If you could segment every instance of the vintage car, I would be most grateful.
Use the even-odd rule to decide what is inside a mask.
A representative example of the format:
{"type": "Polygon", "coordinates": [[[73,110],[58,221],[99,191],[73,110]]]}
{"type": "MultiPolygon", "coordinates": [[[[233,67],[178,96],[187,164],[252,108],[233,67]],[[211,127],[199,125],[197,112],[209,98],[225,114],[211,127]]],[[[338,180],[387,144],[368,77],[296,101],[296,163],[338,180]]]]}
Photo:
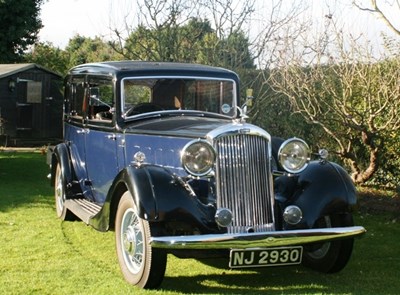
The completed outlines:
{"type": "MultiPolygon", "coordinates": [[[[239,78],[234,72],[220,68],[191,64],[123,61],[86,64],[71,68],[65,80],[64,141],[53,148],[49,160],[51,167],[50,181],[55,188],[56,213],[61,220],[78,218],[99,231],[115,230],[117,256],[123,276],[131,284],[144,288],[158,288],[164,278],[168,253],[181,258],[195,258],[205,262],[223,261],[227,268],[247,268],[252,267],[302,264],[321,272],[338,272],[347,264],[352,252],[354,238],[366,232],[362,226],[353,226],[352,211],[356,203],[356,190],[346,171],[338,165],[328,161],[324,150],[314,154],[315,159],[311,160],[312,153],[305,141],[295,138],[284,140],[270,135],[267,131],[246,122],[246,104],[239,107],[239,78]]],[[[249,90],[248,103],[253,99],[249,90]]]]}

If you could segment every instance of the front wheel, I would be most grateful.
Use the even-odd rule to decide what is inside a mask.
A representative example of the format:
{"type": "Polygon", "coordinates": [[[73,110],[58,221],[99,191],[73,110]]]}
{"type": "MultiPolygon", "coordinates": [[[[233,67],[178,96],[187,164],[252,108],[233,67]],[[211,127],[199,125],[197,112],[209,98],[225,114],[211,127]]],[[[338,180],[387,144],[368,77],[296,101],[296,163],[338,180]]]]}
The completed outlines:
{"type": "Polygon", "coordinates": [[[131,194],[127,191],[122,196],[118,207],[115,222],[116,249],[120,267],[126,281],[133,285],[137,285],[138,287],[151,289],[159,287],[163,279],[165,273],[167,257],[164,250],[151,248],[150,241],[151,234],[149,222],[139,217],[137,213],[137,209],[133,201],[131,194]]]}
{"type": "MultiPolygon", "coordinates": [[[[303,265],[320,272],[329,273],[333,273],[338,272],[346,266],[351,256],[353,247],[354,239],[350,237],[349,239],[339,240],[325,243],[311,244],[304,247],[303,261],[303,265]]],[[[352,216],[349,212],[348,214],[325,216],[317,221],[315,228],[343,227],[352,226],[354,225],[352,216]]]]}

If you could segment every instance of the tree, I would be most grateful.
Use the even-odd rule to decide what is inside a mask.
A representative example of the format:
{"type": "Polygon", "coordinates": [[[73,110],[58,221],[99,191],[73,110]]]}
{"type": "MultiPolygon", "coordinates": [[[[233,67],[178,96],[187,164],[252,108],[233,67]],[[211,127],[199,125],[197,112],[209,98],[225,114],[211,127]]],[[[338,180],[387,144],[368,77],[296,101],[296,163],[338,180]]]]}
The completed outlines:
{"type": "Polygon", "coordinates": [[[131,59],[158,61],[169,61],[192,62],[196,61],[200,50],[206,46],[207,41],[212,33],[212,29],[207,21],[203,21],[196,19],[190,19],[187,24],[180,25],[178,24],[171,24],[164,26],[151,28],[141,25],[135,30],[131,32],[130,36],[124,41],[124,46],[121,48],[116,47],[114,42],[114,48],[126,58],[131,59]]]}
{"type": "Polygon", "coordinates": [[[397,22],[398,18],[398,14],[400,11],[400,1],[398,0],[394,1],[390,1],[390,3],[387,1],[370,0],[370,6],[364,6],[364,4],[358,3],[361,1],[352,0],[353,4],[361,10],[372,13],[378,15],[395,34],[400,35],[400,28],[397,22]],[[393,10],[397,11],[397,13],[393,13],[393,10]]]}
{"type": "Polygon", "coordinates": [[[224,39],[220,40],[219,45],[217,48],[217,52],[219,52],[219,56],[214,62],[214,64],[220,66],[224,67],[238,71],[241,69],[255,69],[253,53],[252,55],[249,48],[250,44],[249,39],[245,35],[243,31],[236,31],[231,33],[224,39]]]}
{"type": "Polygon", "coordinates": [[[187,32],[179,28],[190,19],[190,13],[184,4],[184,0],[174,1],[164,0],[160,1],[154,0],[143,1],[137,0],[136,5],[139,11],[136,17],[139,20],[137,25],[131,24],[125,19],[124,29],[111,28],[114,33],[114,41],[111,43],[114,49],[128,59],[139,59],[157,61],[178,61],[182,56],[182,51],[181,44],[189,39],[193,45],[198,32],[193,32],[193,36],[183,35],[187,32]]]}
{"type": "MultiPolygon", "coordinates": [[[[385,184],[392,183],[399,190],[400,176],[400,172],[398,168],[400,165],[400,159],[398,156],[398,152],[400,149],[400,134],[391,132],[393,133],[388,134],[384,148],[385,160],[378,171],[375,182],[379,184],[385,184]]],[[[398,16],[400,12],[400,1],[398,0],[393,1],[381,0],[370,0],[369,5],[364,2],[353,0],[353,4],[362,11],[376,15],[383,21],[392,32],[398,36],[400,36],[400,27],[398,21],[398,16]]],[[[395,44],[396,51],[398,53],[399,43],[395,44]]],[[[389,44],[391,48],[394,45],[389,44]]],[[[388,40],[386,36],[386,44],[388,40]]],[[[389,40],[389,42],[393,42],[393,40],[389,40]]]]}
{"type": "MultiPolygon", "coordinates": [[[[304,57],[300,51],[280,52],[281,62],[278,68],[274,70],[269,81],[276,91],[288,97],[296,112],[300,113],[309,123],[319,126],[335,143],[336,153],[350,166],[355,183],[364,183],[372,178],[377,171],[382,160],[388,138],[400,130],[400,70],[400,57],[393,52],[388,52],[388,57],[378,60],[374,59],[372,50],[366,45],[359,44],[358,40],[345,38],[342,31],[335,29],[334,34],[334,39],[317,47],[313,47],[314,55],[312,64],[305,65],[304,57]],[[352,40],[347,42],[343,40],[352,40]]],[[[313,46],[307,45],[308,50],[313,46]]]]}
{"type": "Polygon", "coordinates": [[[253,12],[254,0],[247,0],[241,5],[233,5],[232,0],[226,1],[219,1],[205,0],[192,2],[187,0],[160,0],[137,0],[136,5],[138,13],[136,18],[138,21],[136,25],[126,21],[122,29],[113,28],[114,36],[113,48],[128,59],[139,59],[159,61],[194,62],[224,66],[229,68],[254,66],[254,59],[250,51],[248,38],[245,33],[244,26],[245,20],[253,12]]]}
{"type": "MultiPolygon", "coordinates": [[[[236,71],[241,79],[241,89],[253,88],[258,101],[269,100],[268,92],[264,92],[262,79],[262,72],[255,70],[255,64],[262,59],[262,67],[267,68],[272,62],[273,54],[276,49],[276,40],[283,34],[297,36],[299,32],[306,29],[301,20],[295,22],[300,26],[288,32],[287,27],[305,9],[298,3],[290,6],[284,5],[282,0],[275,0],[263,2],[252,0],[239,1],[229,0],[202,0],[198,1],[182,0],[137,0],[118,7],[127,13],[111,21],[110,28],[113,36],[112,47],[127,59],[162,61],[190,62],[225,67],[236,71]],[[121,24],[117,24],[119,20],[123,20],[121,24]],[[131,15],[136,12],[135,17],[131,15]]],[[[267,115],[260,111],[255,117],[256,121],[260,118],[260,114],[267,115]]],[[[245,96],[243,90],[241,98],[245,96]]]]}
{"type": "Polygon", "coordinates": [[[38,32],[43,27],[39,17],[40,7],[44,0],[21,0],[17,1],[11,0],[0,0],[0,63],[11,63],[20,60],[25,50],[36,42],[38,38],[38,32]]]}
{"type": "Polygon", "coordinates": [[[103,41],[100,37],[90,38],[77,35],[70,39],[67,47],[63,50],[48,42],[42,43],[40,42],[31,47],[30,50],[25,53],[23,57],[26,62],[36,63],[63,75],[65,75],[70,68],[79,64],[94,62],[113,60],[118,60],[122,59],[122,56],[116,53],[109,44],[110,43],[103,41]]]}
{"type": "Polygon", "coordinates": [[[76,35],[70,39],[68,44],[65,49],[65,50],[69,57],[69,63],[68,68],[81,64],[85,63],[112,60],[118,60],[122,59],[122,56],[113,50],[109,43],[102,40],[102,38],[98,37],[91,38],[78,35],[76,35]]]}
{"type": "Polygon", "coordinates": [[[46,42],[44,43],[38,43],[33,46],[29,52],[24,55],[24,59],[26,62],[35,63],[62,75],[65,75],[69,67],[70,63],[70,58],[67,52],[59,48],[54,46],[51,42],[46,42]]]}
{"type": "Polygon", "coordinates": [[[251,70],[251,72],[246,75],[251,82],[252,88],[256,89],[257,93],[261,93],[262,97],[256,97],[254,104],[250,112],[250,121],[264,128],[273,136],[284,138],[297,137],[305,139],[308,143],[315,143],[324,148],[324,137],[323,132],[314,125],[307,123],[300,113],[296,112],[293,106],[285,94],[276,92],[264,79],[274,70],[263,70],[261,75],[261,70],[251,70]]]}

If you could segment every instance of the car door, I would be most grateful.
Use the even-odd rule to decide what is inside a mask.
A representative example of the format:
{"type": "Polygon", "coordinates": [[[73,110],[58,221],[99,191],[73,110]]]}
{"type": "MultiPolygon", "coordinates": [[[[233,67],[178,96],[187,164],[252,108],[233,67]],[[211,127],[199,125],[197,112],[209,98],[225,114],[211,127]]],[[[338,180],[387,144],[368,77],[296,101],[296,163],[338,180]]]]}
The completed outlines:
{"type": "Polygon", "coordinates": [[[86,135],[88,131],[85,125],[87,114],[87,99],[85,77],[82,75],[71,77],[65,88],[65,99],[66,97],[65,111],[66,117],[64,127],[64,135],[65,141],[69,146],[71,161],[76,178],[80,185],[84,198],[91,199],[93,198],[90,187],[88,187],[88,178],[86,166],[86,135]]]}
{"type": "Polygon", "coordinates": [[[117,151],[117,137],[115,128],[114,107],[114,89],[112,80],[108,77],[98,76],[88,76],[87,80],[88,84],[88,116],[86,124],[87,133],[85,133],[86,143],[86,159],[85,159],[88,178],[88,182],[91,186],[94,201],[100,204],[104,203],[106,196],[111,185],[119,170],[117,151]]]}

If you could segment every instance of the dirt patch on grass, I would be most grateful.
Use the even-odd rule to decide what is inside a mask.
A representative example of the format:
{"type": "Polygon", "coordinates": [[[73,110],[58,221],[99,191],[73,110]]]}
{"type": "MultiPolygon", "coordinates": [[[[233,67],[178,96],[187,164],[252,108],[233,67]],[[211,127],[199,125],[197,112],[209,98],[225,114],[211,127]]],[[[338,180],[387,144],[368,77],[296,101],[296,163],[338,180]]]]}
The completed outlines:
{"type": "Polygon", "coordinates": [[[397,217],[400,217],[400,194],[395,192],[391,192],[374,190],[364,190],[364,189],[359,192],[358,200],[359,206],[360,211],[364,212],[373,213],[385,212],[390,213],[397,217]]]}

